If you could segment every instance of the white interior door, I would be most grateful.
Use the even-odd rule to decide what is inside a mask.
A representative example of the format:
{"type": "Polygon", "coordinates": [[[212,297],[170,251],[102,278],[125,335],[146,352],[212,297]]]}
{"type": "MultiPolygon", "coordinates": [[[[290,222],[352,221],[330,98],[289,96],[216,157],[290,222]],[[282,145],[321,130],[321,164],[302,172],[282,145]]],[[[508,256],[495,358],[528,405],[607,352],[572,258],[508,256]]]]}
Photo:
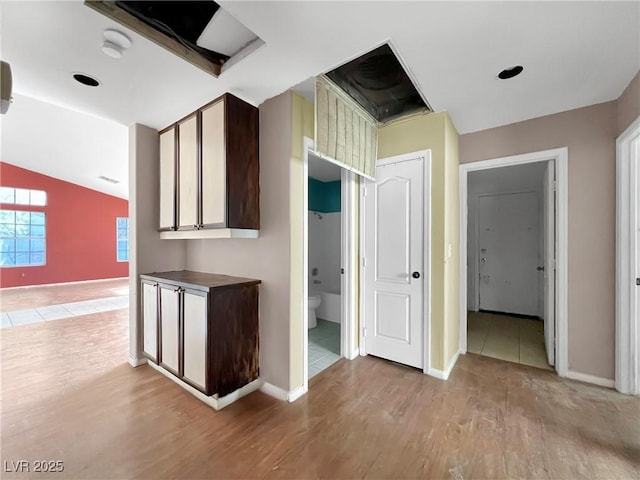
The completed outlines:
{"type": "Polygon", "coordinates": [[[539,201],[537,192],[523,192],[523,193],[488,195],[480,196],[478,202],[479,276],[479,295],[480,309],[492,311],[537,316],[539,312],[539,287],[537,267],[541,265],[539,261],[539,201]]]}
{"type": "Polygon", "coordinates": [[[376,182],[366,182],[365,205],[365,268],[364,289],[365,347],[366,353],[419,368],[423,368],[423,283],[425,273],[423,269],[423,167],[424,161],[421,157],[408,160],[385,164],[383,160],[376,168],[376,182]]]}
{"type": "Polygon", "coordinates": [[[544,279],[543,306],[544,332],[548,363],[551,365],[555,365],[555,264],[556,250],[555,246],[556,242],[555,237],[555,166],[553,161],[548,161],[546,169],[543,187],[543,232],[544,238],[543,242],[544,248],[544,279]]]}
{"type": "Polygon", "coordinates": [[[630,167],[632,174],[630,193],[631,220],[630,227],[632,231],[631,248],[631,253],[632,277],[630,282],[632,290],[630,301],[630,319],[632,340],[635,344],[634,350],[635,354],[633,361],[632,368],[635,373],[635,391],[640,393],[640,134],[633,139],[630,145],[630,167]]]}

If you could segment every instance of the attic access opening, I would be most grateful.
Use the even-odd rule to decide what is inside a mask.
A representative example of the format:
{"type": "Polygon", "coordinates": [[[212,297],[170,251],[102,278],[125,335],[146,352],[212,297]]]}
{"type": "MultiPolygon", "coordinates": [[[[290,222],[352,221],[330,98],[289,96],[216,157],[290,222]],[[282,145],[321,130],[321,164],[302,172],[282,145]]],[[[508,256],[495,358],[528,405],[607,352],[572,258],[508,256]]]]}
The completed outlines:
{"type": "Polygon", "coordinates": [[[182,1],[168,0],[140,1],[136,0],[84,0],[86,5],[122,25],[130,29],[205,71],[217,77],[235,56],[243,57],[264,43],[256,35],[230,15],[215,2],[211,0],[182,1]]]}
{"type": "Polygon", "coordinates": [[[403,116],[420,112],[433,112],[431,108],[418,91],[391,48],[387,43],[355,59],[336,68],[325,74],[331,80],[354,100],[380,123],[384,123],[403,116]]]}

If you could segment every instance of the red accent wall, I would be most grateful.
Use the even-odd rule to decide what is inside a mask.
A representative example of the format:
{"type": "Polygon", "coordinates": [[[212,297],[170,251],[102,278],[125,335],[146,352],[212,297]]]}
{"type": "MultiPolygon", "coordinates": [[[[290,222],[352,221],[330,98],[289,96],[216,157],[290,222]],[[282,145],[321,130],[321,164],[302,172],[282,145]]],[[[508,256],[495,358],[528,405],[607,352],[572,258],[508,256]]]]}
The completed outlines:
{"type": "Polygon", "coordinates": [[[116,217],[128,217],[128,201],[6,163],[0,161],[0,186],[42,190],[47,193],[47,206],[41,207],[7,204],[0,204],[1,209],[44,211],[46,215],[46,266],[13,267],[0,268],[0,287],[11,287],[121,277],[128,276],[129,263],[116,261],[116,217]]]}

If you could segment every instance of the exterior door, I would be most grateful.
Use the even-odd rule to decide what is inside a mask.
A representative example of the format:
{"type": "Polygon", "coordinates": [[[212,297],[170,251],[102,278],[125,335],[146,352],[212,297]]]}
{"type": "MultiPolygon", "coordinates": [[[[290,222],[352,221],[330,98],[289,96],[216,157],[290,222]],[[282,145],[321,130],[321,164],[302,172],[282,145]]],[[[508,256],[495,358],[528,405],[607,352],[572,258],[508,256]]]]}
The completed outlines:
{"type": "Polygon", "coordinates": [[[382,160],[376,168],[376,182],[366,182],[364,203],[365,211],[365,255],[364,275],[365,303],[364,307],[365,329],[365,347],[366,353],[418,368],[424,367],[423,332],[423,298],[425,273],[423,269],[424,175],[424,158],[417,157],[408,160],[386,163],[382,160]]]}
{"type": "Polygon", "coordinates": [[[479,196],[478,205],[479,271],[479,289],[480,309],[484,310],[535,316],[539,316],[539,288],[538,277],[539,255],[539,201],[537,192],[479,196]]]}
{"type": "Polygon", "coordinates": [[[545,256],[543,278],[544,276],[543,310],[545,343],[547,354],[547,358],[549,365],[555,365],[555,259],[556,253],[555,242],[555,166],[553,161],[548,161],[546,169],[543,187],[543,205],[544,255],[545,256]]]}

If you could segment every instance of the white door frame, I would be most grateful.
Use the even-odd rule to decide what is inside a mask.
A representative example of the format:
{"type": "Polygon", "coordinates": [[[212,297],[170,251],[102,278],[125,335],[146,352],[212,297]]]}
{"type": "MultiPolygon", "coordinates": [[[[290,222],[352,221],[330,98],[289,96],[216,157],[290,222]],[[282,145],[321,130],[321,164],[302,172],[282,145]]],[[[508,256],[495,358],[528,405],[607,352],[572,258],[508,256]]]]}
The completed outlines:
{"type": "MultiPolygon", "coordinates": [[[[357,254],[358,241],[354,227],[356,215],[354,198],[356,181],[355,175],[342,169],[341,186],[341,266],[345,272],[341,277],[341,356],[350,360],[358,356],[358,349],[354,342],[356,338],[356,284],[355,267],[353,260],[357,254]]],[[[309,252],[308,247],[309,236],[308,229],[308,166],[309,152],[314,150],[314,140],[308,137],[303,137],[303,230],[303,333],[303,392],[307,393],[309,380],[308,367],[308,300],[309,296],[308,271],[309,252]]]]}
{"type": "Polygon", "coordinates": [[[553,160],[555,165],[557,194],[556,217],[556,267],[555,298],[556,326],[555,330],[556,348],[556,370],[560,376],[567,376],[568,368],[568,308],[567,301],[568,253],[567,249],[568,225],[568,151],[567,147],[555,149],[492,159],[459,165],[460,181],[459,187],[460,197],[460,247],[459,251],[460,321],[460,352],[467,353],[467,209],[468,187],[468,172],[493,168],[553,160]]]}
{"type": "MultiPolygon", "coordinates": [[[[377,160],[376,165],[384,165],[423,158],[423,202],[423,273],[424,278],[423,287],[423,305],[422,309],[423,315],[423,374],[429,374],[430,366],[430,337],[431,321],[430,312],[431,258],[431,150],[423,150],[377,160]]],[[[364,332],[365,322],[363,317],[365,298],[364,283],[363,283],[366,260],[364,255],[365,249],[365,208],[366,186],[368,181],[360,185],[359,216],[360,244],[359,276],[360,280],[359,304],[360,316],[359,335],[360,355],[367,356],[364,332]]]]}
{"type": "Polygon", "coordinates": [[[628,394],[640,394],[640,376],[638,355],[640,355],[640,306],[635,304],[636,288],[634,274],[637,257],[640,253],[635,251],[638,213],[636,210],[638,190],[635,180],[637,176],[637,168],[640,168],[640,160],[634,165],[632,161],[630,146],[632,141],[640,135],[640,116],[618,138],[616,144],[617,163],[616,234],[616,361],[615,370],[615,386],[618,391],[628,394]]]}

